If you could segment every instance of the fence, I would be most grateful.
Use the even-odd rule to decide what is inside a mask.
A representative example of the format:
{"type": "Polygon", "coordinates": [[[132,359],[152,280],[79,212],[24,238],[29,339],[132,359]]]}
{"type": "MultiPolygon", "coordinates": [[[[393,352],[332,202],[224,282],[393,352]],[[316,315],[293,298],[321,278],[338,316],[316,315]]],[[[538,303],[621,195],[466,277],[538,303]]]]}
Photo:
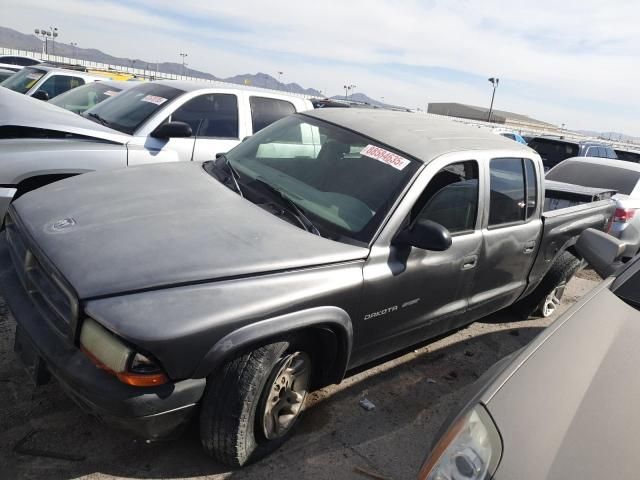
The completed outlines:
{"type": "MultiPolygon", "coordinates": [[[[156,68],[150,68],[142,69],[124,65],[105,63],[61,56],[26,50],[22,50],[0,47],[0,55],[7,55],[28,56],[46,62],[53,62],[71,65],[79,65],[89,69],[106,70],[127,73],[146,79],[158,79],[181,80],[194,81],[229,87],[238,87],[236,83],[227,82],[199,77],[188,76],[162,72],[158,70],[158,63],[155,64],[156,68]]],[[[251,87],[261,90],[276,93],[291,95],[309,99],[315,97],[310,95],[260,87],[251,85],[251,87]]],[[[147,66],[153,66],[154,64],[148,62],[147,66]]]]}

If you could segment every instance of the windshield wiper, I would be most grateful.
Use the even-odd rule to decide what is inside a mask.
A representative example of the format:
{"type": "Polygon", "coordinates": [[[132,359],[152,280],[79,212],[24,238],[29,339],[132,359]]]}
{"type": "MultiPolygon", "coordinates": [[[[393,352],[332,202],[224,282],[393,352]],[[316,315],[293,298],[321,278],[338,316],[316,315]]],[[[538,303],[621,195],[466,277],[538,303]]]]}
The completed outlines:
{"type": "Polygon", "coordinates": [[[239,184],[240,176],[236,169],[232,165],[229,161],[225,154],[218,154],[215,160],[206,163],[210,165],[219,170],[224,168],[228,172],[228,176],[222,178],[216,174],[217,173],[212,172],[223,184],[227,184],[227,180],[231,179],[235,188],[236,192],[242,197],[244,197],[243,193],[239,184]]]}
{"type": "Polygon", "coordinates": [[[104,126],[108,126],[109,124],[109,122],[103,118],[98,114],[90,112],[91,113],[87,113],[88,116],[94,119],[98,122],[104,126]]]}
{"type": "Polygon", "coordinates": [[[305,213],[303,209],[297,205],[294,201],[289,198],[289,194],[277,188],[258,177],[254,179],[254,182],[259,184],[262,188],[278,198],[285,206],[289,211],[301,224],[305,230],[320,236],[322,236],[318,229],[305,213]]]}

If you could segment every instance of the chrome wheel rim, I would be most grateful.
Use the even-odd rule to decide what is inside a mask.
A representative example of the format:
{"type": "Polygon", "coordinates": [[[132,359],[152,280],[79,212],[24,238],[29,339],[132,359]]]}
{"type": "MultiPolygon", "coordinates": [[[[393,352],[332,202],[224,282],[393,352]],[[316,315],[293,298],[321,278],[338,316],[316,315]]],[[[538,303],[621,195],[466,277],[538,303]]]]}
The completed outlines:
{"type": "Polygon", "coordinates": [[[283,358],[279,365],[278,371],[268,390],[263,415],[263,433],[267,439],[274,439],[284,436],[294,425],[301,412],[309,387],[311,368],[311,362],[309,356],[303,352],[295,352],[283,358]]]}
{"type": "Polygon", "coordinates": [[[552,315],[556,310],[561,303],[561,299],[563,295],[566,284],[563,282],[551,291],[545,299],[543,303],[542,312],[543,317],[548,317],[552,315]]]}

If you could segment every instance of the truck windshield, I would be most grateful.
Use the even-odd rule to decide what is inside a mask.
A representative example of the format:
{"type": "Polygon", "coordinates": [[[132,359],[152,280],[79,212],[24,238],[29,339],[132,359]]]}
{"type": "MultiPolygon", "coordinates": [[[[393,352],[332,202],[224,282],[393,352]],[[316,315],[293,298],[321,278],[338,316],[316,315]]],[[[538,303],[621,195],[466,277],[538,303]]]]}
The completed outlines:
{"type": "Polygon", "coordinates": [[[157,111],[165,106],[174,99],[185,92],[177,88],[159,84],[147,83],[132,88],[109,99],[85,111],[82,115],[91,120],[127,134],[132,134],[150,117],[157,111]]]}
{"type": "Polygon", "coordinates": [[[302,115],[293,115],[278,121],[242,143],[227,154],[227,160],[238,174],[243,190],[260,190],[260,184],[266,183],[294,203],[307,214],[323,235],[333,238],[347,237],[358,242],[369,243],[390,208],[409,180],[417,170],[420,163],[358,134],[302,115]]]}
{"type": "Polygon", "coordinates": [[[5,80],[0,84],[4,87],[23,94],[29,91],[47,72],[43,70],[35,68],[24,68],[5,80]]]}
{"type": "MultiPolygon", "coordinates": [[[[588,161],[566,160],[555,167],[547,173],[545,179],[561,182],[570,183],[587,187],[600,188],[614,190],[621,194],[628,195],[631,193],[640,179],[640,172],[632,169],[627,169],[623,167],[616,167],[609,165],[602,165],[588,161]]],[[[622,160],[618,163],[624,163],[622,160]]]]}
{"type": "Polygon", "coordinates": [[[53,104],[76,113],[80,113],[113,96],[117,95],[123,88],[112,84],[105,84],[101,82],[93,82],[86,85],[75,88],[53,98],[49,103],[53,104]]]}

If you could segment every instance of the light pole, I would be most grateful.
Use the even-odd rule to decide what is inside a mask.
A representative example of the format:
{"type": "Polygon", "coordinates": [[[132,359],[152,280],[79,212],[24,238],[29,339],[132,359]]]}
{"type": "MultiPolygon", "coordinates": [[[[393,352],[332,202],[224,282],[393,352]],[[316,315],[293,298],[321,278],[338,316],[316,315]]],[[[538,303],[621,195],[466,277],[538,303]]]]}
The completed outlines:
{"type": "Polygon", "coordinates": [[[345,100],[348,100],[349,95],[349,91],[353,91],[353,89],[357,87],[356,85],[352,84],[347,84],[349,85],[344,85],[345,91],[345,100]]]}
{"type": "Polygon", "coordinates": [[[59,28],[50,26],[50,31],[52,38],[52,54],[55,55],[55,38],[58,37],[58,29],[59,28]]]}
{"type": "Polygon", "coordinates": [[[499,82],[499,78],[496,78],[492,77],[487,80],[492,83],[493,87],[493,89],[490,107],[488,115],[488,122],[491,122],[491,118],[496,89],[498,86],[499,82]]]}
{"type": "Polygon", "coordinates": [[[34,31],[35,35],[42,38],[42,52],[43,58],[46,53],[46,34],[47,34],[46,30],[42,29],[37,29],[37,27],[34,31]]]}
{"type": "Polygon", "coordinates": [[[282,71],[279,71],[277,72],[278,76],[278,91],[279,89],[280,91],[282,82],[281,81],[283,73],[282,71]]]}
{"type": "Polygon", "coordinates": [[[77,57],[77,42],[71,42],[70,45],[72,46],[73,50],[72,49],[73,57],[75,60],[77,57]]]}
{"type": "Polygon", "coordinates": [[[187,53],[180,53],[180,55],[182,58],[182,75],[184,78],[185,74],[185,68],[187,64],[185,60],[188,55],[187,53]]]}

